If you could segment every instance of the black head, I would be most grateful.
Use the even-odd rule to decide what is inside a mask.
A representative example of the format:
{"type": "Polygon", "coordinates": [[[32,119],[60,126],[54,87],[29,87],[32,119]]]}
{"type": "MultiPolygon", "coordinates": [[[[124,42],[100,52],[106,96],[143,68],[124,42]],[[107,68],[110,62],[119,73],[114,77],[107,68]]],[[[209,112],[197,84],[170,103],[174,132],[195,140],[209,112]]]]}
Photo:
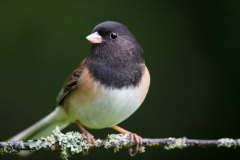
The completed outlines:
{"type": "Polygon", "coordinates": [[[136,39],[126,26],[117,22],[108,21],[99,24],[93,29],[92,34],[86,37],[92,44],[90,52],[88,57],[85,63],[89,70],[91,75],[107,87],[118,88],[133,86],[138,85],[142,75],[144,67],[144,60],[142,56],[143,51],[136,39]]]}
{"type": "Polygon", "coordinates": [[[102,58],[107,57],[117,57],[123,59],[127,58],[128,59],[137,59],[142,61],[142,55],[143,51],[141,47],[134,36],[129,30],[126,26],[120,23],[111,21],[107,21],[97,25],[93,30],[91,36],[90,34],[87,38],[91,43],[92,41],[91,53],[90,51],[91,56],[101,56],[102,58]]]}

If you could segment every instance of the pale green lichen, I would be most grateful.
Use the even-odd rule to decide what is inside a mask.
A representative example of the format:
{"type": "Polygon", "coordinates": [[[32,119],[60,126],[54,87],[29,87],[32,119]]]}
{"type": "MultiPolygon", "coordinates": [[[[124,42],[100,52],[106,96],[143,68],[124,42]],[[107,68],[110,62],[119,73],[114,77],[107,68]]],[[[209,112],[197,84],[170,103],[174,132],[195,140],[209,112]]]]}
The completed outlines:
{"type": "MultiPolygon", "coordinates": [[[[15,148],[18,149],[14,151],[16,152],[19,152],[20,150],[25,149],[23,141],[15,141],[15,148]]],[[[10,153],[11,153],[11,152],[10,151],[10,153]]]]}
{"type": "Polygon", "coordinates": [[[235,148],[237,145],[237,144],[234,139],[226,138],[221,138],[223,139],[219,139],[218,142],[219,142],[218,147],[224,147],[231,148],[231,147],[235,148]]]}
{"type": "Polygon", "coordinates": [[[5,142],[5,144],[2,144],[6,147],[0,148],[0,152],[2,155],[6,153],[12,153],[10,154],[19,153],[19,151],[25,149],[23,141],[7,141],[9,142],[5,142]]]}
{"type": "Polygon", "coordinates": [[[177,149],[182,149],[186,147],[187,147],[186,140],[185,138],[176,138],[178,139],[174,138],[171,137],[167,139],[171,142],[169,143],[168,144],[168,145],[163,148],[167,150],[174,149],[179,148],[177,149]]]}
{"type": "MultiPolygon", "coordinates": [[[[38,150],[44,148],[51,148],[52,150],[56,150],[55,143],[59,143],[58,144],[61,150],[61,157],[66,160],[67,160],[70,155],[72,154],[79,153],[83,151],[83,149],[87,149],[87,145],[88,146],[86,137],[84,137],[82,143],[81,140],[81,136],[83,135],[77,132],[69,132],[65,134],[61,133],[59,127],[55,127],[57,128],[53,131],[53,135],[49,136],[46,138],[42,138],[39,140],[29,140],[29,146],[31,149],[38,150]]],[[[89,147],[93,146],[90,143],[89,147]]]]}
{"type": "Polygon", "coordinates": [[[140,147],[139,148],[139,153],[144,153],[145,152],[145,148],[146,147],[142,146],[140,147]]]}
{"type": "Polygon", "coordinates": [[[108,134],[106,141],[105,140],[104,146],[106,149],[114,147],[112,148],[114,148],[114,152],[120,151],[118,150],[123,147],[124,146],[125,146],[129,145],[130,137],[128,134],[110,134],[109,136],[108,134]]]}
{"type": "MultiPolygon", "coordinates": [[[[58,142],[58,143],[61,148],[61,156],[63,159],[67,159],[70,155],[70,153],[72,154],[79,153],[83,151],[83,149],[87,149],[88,144],[87,143],[87,139],[88,138],[84,137],[82,143],[81,140],[82,134],[81,134],[78,132],[68,132],[65,134],[61,133],[59,127],[55,127],[57,128],[53,131],[53,135],[52,135],[46,138],[52,143],[52,144],[58,142]]],[[[93,146],[90,143],[89,147],[93,146]]]]}
{"type": "Polygon", "coordinates": [[[9,153],[9,150],[8,152],[6,145],[7,147],[7,143],[5,142],[4,141],[4,146],[6,147],[0,148],[0,153],[3,155],[7,153],[9,153]]]}
{"type": "Polygon", "coordinates": [[[2,147],[4,148],[0,148],[0,152],[3,156],[5,153],[8,153],[6,149],[6,147],[2,147]]]}
{"type": "Polygon", "coordinates": [[[238,148],[240,145],[240,139],[237,139],[236,141],[237,143],[238,148]]]}
{"type": "MultiPolygon", "coordinates": [[[[131,146],[135,144],[135,142],[130,143],[130,136],[127,134],[112,134],[108,135],[106,141],[102,144],[103,141],[99,139],[95,140],[94,144],[89,144],[89,146],[88,146],[86,137],[83,138],[83,141],[81,141],[82,134],[78,132],[68,132],[65,134],[61,133],[60,128],[56,127],[55,131],[54,129],[52,135],[47,137],[48,138],[42,138],[39,140],[28,140],[30,149],[34,150],[38,150],[46,148],[54,150],[55,150],[57,146],[61,151],[61,157],[66,160],[67,160],[69,156],[73,154],[82,152],[85,149],[93,147],[100,147],[100,146],[104,145],[105,148],[114,148],[114,152],[120,151],[118,150],[123,147],[127,147],[131,146]]],[[[138,148],[140,153],[145,152],[145,147],[142,146],[138,148]]]]}
{"type": "Polygon", "coordinates": [[[94,141],[94,146],[97,147],[101,147],[102,145],[102,140],[98,139],[94,141]]]}
{"type": "MultiPolygon", "coordinates": [[[[113,147],[114,151],[114,152],[118,152],[120,148],[121,149],[124,145],[124,147],[129,147],[135,144],[133,143],[135,142],[131,143],[130,142],[130,135],[128,134],[110,134],[106,139],[105,144],[104,142],[104,146],[106,149],[111,148],[113,147]]],[[[138,148],[140,153],[145,152],[145,148],[146,147],[142,146],[138,148]]]]}
{"type": "Polygon", "coordinates": [[[146,146],[152,147],[156,147],[160,146],[158,142],[152,143],[153,142],[149,143],[146,143],[146,146]]]}

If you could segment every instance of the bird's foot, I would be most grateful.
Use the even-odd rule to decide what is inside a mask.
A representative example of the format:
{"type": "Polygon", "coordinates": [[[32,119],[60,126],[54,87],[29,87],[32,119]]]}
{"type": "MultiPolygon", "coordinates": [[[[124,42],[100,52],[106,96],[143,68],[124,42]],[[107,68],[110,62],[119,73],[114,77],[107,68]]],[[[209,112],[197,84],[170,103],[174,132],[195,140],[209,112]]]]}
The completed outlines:
{"type": "Polygon", "coordinates": [[[135,148],[134,153],[132,147],[130,147],[128,148],[130,156],[132,157],[136,155],[138,153],[139,149],[140,146],[141,148],[142,144],[142,137],[141,137],[134,133],[128,133],[130,136],[130,142],[132,143],[134,138],[135,142],[135,148]]]}
{"type": "Polygon", "coordinates": [[[133,143],[133,140],[135,140],[135,148],[134,153],[132,147],[129,147],[129,150],[128,148],[130,156],[132,156],[132,157],[136,155],[138,153],[139,149],[140,146],[141,148],[142,144],[142,137],[141,137],[134,133],[132,133],[116,125],[114,126],[112,126],[112,128],[124,134],[129,134],[130,136],[130,143],[133,143]]]}
{"type": "Polygon", "coordinates": [[[94,144],[95,140],[94,141],[94,136],[86,130],[80,122],[79,120],[76,120],[76,122],[82,133],[81,140],[80,139],[81,143],[86,135],[87,141],[87,148],[83,150],[83,154],[86,155],[88,154],[88,150],[89,150],[90,143],[93,144],[94,144]]]}
{"type": "Polygon", "coordinates": [[[89,150],[90,143],[93,144],[94,144],[94,140],[95,142],[94,137],[94,136],[86,130],[84,130],[83,132],[82,130],[81,142],[82,142],[84,137],[86,136],[87,140],[87,148],[83,150],[83,154],[86,155],[88,154],[88,150],[89,150]]]}

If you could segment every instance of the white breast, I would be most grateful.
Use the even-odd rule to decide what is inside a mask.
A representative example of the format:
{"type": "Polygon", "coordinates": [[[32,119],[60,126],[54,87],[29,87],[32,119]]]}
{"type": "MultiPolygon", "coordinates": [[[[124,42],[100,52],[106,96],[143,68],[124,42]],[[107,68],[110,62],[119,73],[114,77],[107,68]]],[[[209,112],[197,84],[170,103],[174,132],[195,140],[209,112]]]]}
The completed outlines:
{"type": "Polygon", "coordinates": [[[86,102],[82,103],[77,100],[76,101],[72,101],[71,108],[69,111],[73,119],[77,119],[87,127],[96,129],[99,128],[104,128],[113,126],[121,122],[127,118],[137,110],[141,104],[141,96],[139,92],[139,88],[124,88],[120,90],[116,89],[105,89],[103,86],[101,95],[97,96],[91,101],[86,102]]]}

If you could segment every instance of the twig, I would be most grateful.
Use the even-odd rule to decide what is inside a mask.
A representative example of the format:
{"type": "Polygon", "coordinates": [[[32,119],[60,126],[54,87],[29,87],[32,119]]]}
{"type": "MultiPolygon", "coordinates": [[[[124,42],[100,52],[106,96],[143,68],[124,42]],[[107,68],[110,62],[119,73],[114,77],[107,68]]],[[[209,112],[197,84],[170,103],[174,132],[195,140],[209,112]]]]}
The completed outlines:
{"type": "MultiPolygon", "coordinates": [[[[54,134],[46,138],[42,138],[38,140],[28,140],[28,142],[14,141],[0,142],[0,154],[13,153],[17,153],[22,150],[32,151],[37,150],[43,149],[48,150],[61,150],[61,157],[66,160],[70,154],[79,153],[83,151],[83,150],[87,148],[87,140],[85,137],[82,142],[80,141],[81,137],[81,134],[77,132],[69,132],[65,134],[61,133],[59,128],[57,126],[53,133],[54,134]]],[[[240,139],[236,139],[224,138],[216,140],[205,140],[189,139],[185,137],[181,138],[173,138],[165,138],[153,139],[143,138],[143,147],[140,147],[139,152],[145,152],[145,146],[154,147],[162,147],[167,150],[172,149],[180,149],[188,147],[217,147],[236,148],[240,148],[240,139]]],[[[90,145],[89,148],[98,147],[113,148],[116,153],[120,148],[125,147],[129,147],[135,144],[130,142],[130,136],[127,134],[111,134],[104,140],[99,139],[95,140],[95,143],[90,145]]]]}

